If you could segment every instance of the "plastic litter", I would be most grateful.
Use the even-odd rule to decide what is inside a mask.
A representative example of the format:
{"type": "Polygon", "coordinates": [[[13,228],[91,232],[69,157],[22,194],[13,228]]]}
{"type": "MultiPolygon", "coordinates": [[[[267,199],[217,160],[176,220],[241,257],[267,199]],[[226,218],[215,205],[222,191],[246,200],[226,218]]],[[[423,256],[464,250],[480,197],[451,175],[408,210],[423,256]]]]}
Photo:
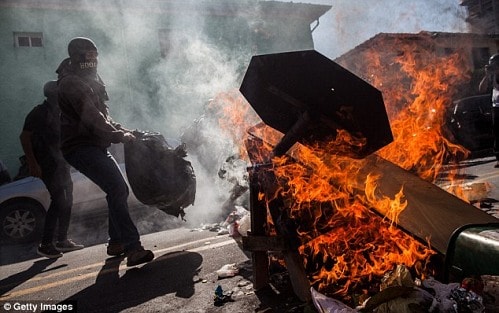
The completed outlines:
{"type": "Polygon", "coordinates": [[[310,290],[311,292],[312,300],[315,307],[320,313],[359,313],[356,309],[351,308],[336,299],[330,298],[321,293],[316,291],[312,286],[310,290]]]}
{"type": "Polygon", "coordinates": [[[216,306],[220,306],[227,302],[231,302],[233,301],[232,296],[232,292],[224,292],[221,286],[222,285],[218,285],[215,290],[214,294],[214,298],[213,298],[215,307],[216,306]]]}
{"type": "Polygon", "coordinates": [[[485,312],[485,307],[483,304],[483,300],[481,296],[472,291],[468,291],[463,288],[458,288],[452,290],[450,294],[450,298],[454,300],[456,303],[454,307],[456,310],[456,312],[460,312],[479,313],[485,312]]]}
{"type": "Polygon", "coordinates": [[[230,277],[233,277],[239,273],[239,269],[237,267],[235,263],[231,263],[233,264],[227,264],[223,266],[218,270],[216,272],[218,276],[219,279],[230,277]]]}
{"type": "Polygon", "coordinates": [[[311,292],[313,304],[320,313],[344,313],[365,312],[388,313],[411,313],[420,312],[443,313],[481,313],[486,312],[483,297],[472,290],[483,292],[483,282],[477,280],[477,278],[467,278],[461,283],[454,283],[444,284],[430,277],[421,281],[421,285],[414,283],[410,273],[405,266],[400,265],[395,267],[393,271],[388,271],[382,280],[379,292],[354,309],[335,299],[330,298],[311,287],[311,292]]]}
{"type": "Polygon", "coordinates": [[[250,230],[251,226],[250,212],[242,206],[235,206],[236,210],[230,213],[222,225],[227,228],[229,236],[236,238],[242,236],[247,236],[247,232],[250,230]]]}
{"type": "Polygon", "coordinates": [[[247,214],[246,214],[239,220],[238,225],[238,231],[241,236],[246,237],[248,234],[248,232],[251,228],[251,219],[249,211],[247,214]]]}

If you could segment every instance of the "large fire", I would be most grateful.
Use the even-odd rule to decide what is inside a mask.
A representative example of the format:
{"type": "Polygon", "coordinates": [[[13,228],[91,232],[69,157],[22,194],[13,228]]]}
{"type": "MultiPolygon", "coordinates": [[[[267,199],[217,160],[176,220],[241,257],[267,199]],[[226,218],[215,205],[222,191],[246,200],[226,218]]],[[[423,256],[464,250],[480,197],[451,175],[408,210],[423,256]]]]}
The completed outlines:
{"type": "MultiPolygon", "coordinates": [[[[401,185],[398,194],[391,197],[380,194],[376,184],[380,177],[370,174],[361,177],[360,173],[365,161],[339,156],[336,151],[353,140],[348,133],[340,130],[335,141],[316,147],[295,145],[286,156],[272,158],[273,170],[279,181],[283,182],[279,187],[277,195],[260,195],[270,201],[270,197],[279,196],[284,199],[291,218],[298,221],[298,234],[302,244],[299,249],[311,282],[319,291],[346,297],[353,289],[364,288],[400,263],[415,270],[420,275],[429,274],[425,270],[425,265],[431,255],[436,253],[431,249],[430,237],[425,244],[396,227],[397,217],[407,205],[401,185]],[[383,218],[373,211],[384,214],[383,218]]],[[[362,73],[363,78],[382,91],[394,138],[394,142],[377,152],[378,155],[418,175],[425,180],[433,181],[441,172],[441,165],[450,159],[467,154],[465,149],[448,141],[443,135],[445,113],[459,83],[466,78],[463,74],[463,62],[458,53],[441,57],[429,53],[410,42],[400,41],[390,47],[385,47],[383,51],[397,51],[386,55],[370,50],[359,53],[357,65],[350,71],[362,73]]],[[[259,120],[243,97],[236,92],[218,95],[215,102],[224,110],[220,125],[232,134],[237,145],[243,147],[250,128],[252,135],[262,139],[268,150],[279,140],[280,133],[265,126],[253,127],[259,120]]],[[[262,151],[262,155],[269,155],[269,151],[262,151]]]]}

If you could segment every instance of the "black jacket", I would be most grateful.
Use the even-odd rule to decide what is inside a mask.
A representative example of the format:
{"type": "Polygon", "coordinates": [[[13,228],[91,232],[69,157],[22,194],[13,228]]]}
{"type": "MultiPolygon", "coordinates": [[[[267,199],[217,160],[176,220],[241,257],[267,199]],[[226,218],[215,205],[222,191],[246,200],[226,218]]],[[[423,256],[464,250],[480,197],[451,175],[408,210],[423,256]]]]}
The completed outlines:
{"type": "Polygon", "coordinates": [[[98,76],[90,77],[79,75],[77,71],[68,66],[59,73],[58,87],[59,89],[58,100],[61,111],[61,149],[64,155],[70,152],[76,147],[86,145],[97,146],[102,148],[106,148],[112,143],[118,143],[123,141],[124,131],[120,124],[114,122],[110,117],[108,113],[108,108],[105,103],[108,99],[105,86],[98,76]]]}

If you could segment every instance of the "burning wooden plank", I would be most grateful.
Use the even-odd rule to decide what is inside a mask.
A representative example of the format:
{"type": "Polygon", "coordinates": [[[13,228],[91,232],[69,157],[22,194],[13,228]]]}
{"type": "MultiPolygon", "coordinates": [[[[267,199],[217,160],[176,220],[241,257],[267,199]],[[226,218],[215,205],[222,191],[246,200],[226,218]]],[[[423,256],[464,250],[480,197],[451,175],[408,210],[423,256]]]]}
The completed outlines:
{"type": "MultiPolygon", "coordinates": [[[[359,173],[360,177],[371,173],[371,175],[380,175],[377,185],[380,193],[388,196],[396,194],[403,186],[403,193],[408,206],[398,214],[394,221],[400,227],[424,241],[428,240],[433,248],[445,255],[452,234],[459,228],[465,225],[471,224],[498,223],[497,219],[468,203],[445,191],[439,187],[412,174],[392,163],[380,157],[374,155],[368,157],[365,165],[359,173]]],[[[386,211],[382,211],[378,208],[374,207],[382,216],[389,216],[386,211]]]]}

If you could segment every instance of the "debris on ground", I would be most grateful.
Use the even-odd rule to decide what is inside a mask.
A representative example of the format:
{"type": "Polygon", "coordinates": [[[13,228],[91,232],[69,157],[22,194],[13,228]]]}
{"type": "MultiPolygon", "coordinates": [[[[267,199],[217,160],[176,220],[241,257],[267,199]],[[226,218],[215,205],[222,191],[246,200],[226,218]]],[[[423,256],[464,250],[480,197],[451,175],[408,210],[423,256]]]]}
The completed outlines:
{"type": "Polygon", "coordinates": [[[216,272],[218,276],[218,280],[219,279],[230,277],[233,277],[239,273],[239,270],[235,263],[231,263],[233,264],[227,264],[223,266],[218,270],[216,272]]]}
{"type": "Polygon", "coordinates": [[[479,277],[472,277],[466,278],[460,283],[454,283],[444,284],[431,277],[423,280],[419,284],[411,278],[410,273],[405,266],[399,265],[394,270],[387,273],[383,279],[379,292],[355,308],[349,306],[336,299],[330,298],[311,287],[311,292],[313,304],[320,313],[352,313],[356,312],[397,313],[429,312],[436,313],[472,313],[495,312],[496,307],[497,289],[499,285],[499,278],[492,279],[484,274],[485,282],[479,277]]]}
{"type": "Polygon", "coordinates": [[[228,234],[232,237],[236,239],[242,236],[246,236],[251,227],[251,222],[250,213],[247,209],[242,206],[235,206],[235,210],[231,212],[223,222],[215,223],[201,224],[201,226],[193,229],[190,231],[204,231],[206,230],[217,233],[217,235],[224,235],[228,234]]]}
{"type": "Polygon", "coordinates": [[[486,308],[486,312],[499,312],[499,276],[486,275],[482,275],[481,278],[483,282],[484,287],[483,292],[484,303],[486,308]]]}
{"type": "Polygon", "coordinates": [[[222,226],[226,227],[230,237],[236,237],[247,236],[247,232],[249,231],[251,227],[250,216],[250,212],[245,208],[241,206],[235,206],[236,210],[232,211],[228,216],[222,226]]]}
{"type": "Polygon", "coordinates": [[[314,306],[320,313],[355,313],[359,311],[351,308],[339,301],[335,299],[328,297],[321,293],[317,291],[312,287],[310,289],[314,306]]]}
{"type": "Polygon", "coordinates": [[[214,299],[213,298],[215,307],[216,306],[220,306],[228,302],[232,302],[234,301],[231,296],[232,296],[232,292],[224,292],[221,286],[222,285],[218,285],[215,290],[214,299]]]}

